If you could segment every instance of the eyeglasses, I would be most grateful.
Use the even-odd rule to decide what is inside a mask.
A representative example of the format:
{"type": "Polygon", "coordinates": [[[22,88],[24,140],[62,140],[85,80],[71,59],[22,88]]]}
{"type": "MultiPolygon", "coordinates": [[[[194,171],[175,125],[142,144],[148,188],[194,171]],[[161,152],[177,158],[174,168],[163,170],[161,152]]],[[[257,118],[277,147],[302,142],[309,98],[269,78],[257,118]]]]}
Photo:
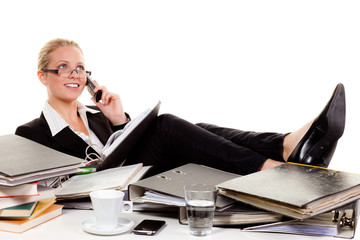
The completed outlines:
{"type": "Polygon", "coordinates": [[[80,77],[89,76],[91,75],[91,71],[85,71],[84,69],[78,68],[72,69],[72,70],[67,68],[51,69],[42,68],[41,71],[54,73],[60,76],[61,77],[68,77],[75,71],[80,77]]]}

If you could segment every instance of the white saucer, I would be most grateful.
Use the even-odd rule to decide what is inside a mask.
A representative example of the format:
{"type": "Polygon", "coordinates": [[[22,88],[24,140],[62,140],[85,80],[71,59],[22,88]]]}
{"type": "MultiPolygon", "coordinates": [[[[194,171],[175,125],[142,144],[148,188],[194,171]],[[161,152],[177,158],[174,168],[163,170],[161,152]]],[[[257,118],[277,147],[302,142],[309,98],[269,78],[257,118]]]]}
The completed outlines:
{"type": "Polygon", "coordinates": [[[113,230],[107,230],[99,228],[96,224],[96,220],[95,217],[91,217],[81,222],[81,225],[84,231],[94,234],[101,235],[114,235],[126,232],[130,230],[134,224],[132,220],[124,218],[119,218],[118,221],[118,226],[113,230]]]}

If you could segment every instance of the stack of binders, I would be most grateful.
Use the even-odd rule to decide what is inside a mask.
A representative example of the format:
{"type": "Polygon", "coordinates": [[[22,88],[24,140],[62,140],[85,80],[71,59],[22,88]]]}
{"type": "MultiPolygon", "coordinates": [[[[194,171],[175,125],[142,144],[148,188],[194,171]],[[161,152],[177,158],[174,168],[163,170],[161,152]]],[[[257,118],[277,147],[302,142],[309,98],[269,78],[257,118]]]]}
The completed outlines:
{"type": "Polygon", "coordinates": [[[283,165],[237,178],[218,184],[220,194],[257,208],[281,214],[289,218],[285,221],[282,221],[271,224],[255,226],[243,229],[246,231],[253,231],[290,233],[310,235],[323,235],[350,238],[354,237],[358,214],[358,202],[360,198],[360,175],[351,173],[316,167],[294,164],[283,164],[283,165]]]}
{"type": "Polygon", "coordinates": [[[287,164],[264,171],[242,176],[195,164],[187,164],[165,172],[139,181],[129,186],[129,197],[133,202],[134,210],[143,211],[164,211],[168,209],[177,209],[180,223],[187,225],[187,221],[183,189],[185,185],[193,183],[202,183],[216,185],[219,191],[214,217],[214,226],[234,227],[239,228],[243,231],[285,233],[306,235],[329,236],[348,238],[353,238],[358,217],[358,202],[360,198],[360,175],[320,168],[291,164],[287,164]]]}
{"type": "Polygon", "coordinates": [[[79,171],[79,167],[84,166],[83,160],[60,152],[25,138],[15,135],[5,135],[0,137],[0,185],[9,186],[14,186],[26,183],[33,182],[54,177],[71,174],[79,171]]]}
{"type": "Polygon", "coordinates": [[[0,137],[0,145],[1,143],[0,155],[0,231],[6,231],[10,232],[21,233],[42,223],[61,215],[63,206],[55,204],[55,189],[51,187],[46,186],[46,180],[50,179],[54,180],[66,175],[78,172],[79,168],[83,166],[83,160],[59,152],[27,139],[16,135],[5,135],[0,137]]]}
{"type": "MultiPolygon", "coordinates": [[[[239,177],[239,175],[223,171],[206,166],[190,163],[139,181],[129,186],[129,197],[133,204],[134,211],[175,211],[179,212],[179,222],[187,225],[184,196],[184,186],[193,183],[202,183],[214,185],[239,177]]],[[[216,207],[213,226],[233,226],[257,223],[267,223],[281,220],[283,216],[279,214],[258,209],[247,206],[227,197],[218,195],[216,203],[216,207]]]]}

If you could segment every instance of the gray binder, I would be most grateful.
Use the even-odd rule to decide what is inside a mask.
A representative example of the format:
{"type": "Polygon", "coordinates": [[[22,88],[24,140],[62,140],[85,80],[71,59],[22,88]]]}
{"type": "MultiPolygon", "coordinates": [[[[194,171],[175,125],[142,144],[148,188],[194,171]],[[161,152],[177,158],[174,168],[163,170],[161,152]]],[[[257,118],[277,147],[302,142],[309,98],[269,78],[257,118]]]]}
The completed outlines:
{"type": "MultiPolygon", "coordinates": [[[[175,197],[184,198],[184,186],[189,184],[198,183],[203,183],[207,184],[216,185],[223,182],[241,176],[239,175],[219,170],[209,167],[202,165],[194,164],[190,163],[179,167],[145,179],[139,181],[129,186],[129,196],[130,200],[135,202],[144,195],[145,191],[152,191],[175,197]]],[[[234,202],[234,200],[224,197],[219,195],[217,201],[217,207],[223,207],[228,205],[234,202]]]]}
{"type": "Polygon", "coordinates": [[[322,168],[298,165],[294,164],[285,164],[267,170],[254,173],[219,184],[220,193],[237,200],[257,207],[285,215],[297,219],[304,219],[324,213],[348,204],[360,198],[360,175],[351,173],[322,168]]]}
{"type": "Polygon", "coordinates": [[[82,166],[84,160],[60,152],[23,137],[11,134],[0,136],[0,146],[1,144],[0,153],[0,185],[6,185],[11,186],[33,181],[37,181],[43,179],[51,177],[65,175],[76,172],[79,166],[82,166]]]}
{"type": "MultiPolygon", "coordinates": [[[[214,215],[213,222],[213,226],[228,226],[245,227],[250,225],[252,226],[256,224],[263,224],[277,222],[282,221],[287,218],[282,215],[275,213],[262,210],[240,202],[235,202],[237,203],[232,204],[225,208],[219,210],[215,210],[214,215]]],[[[179,207],[179,213],[178,217],[180,224],[188,224],[187,214],[186,211],[186,207],[179,207]]]]}
{"type": "Polygon", "coordinates": [[[350,239],[354,237],[359,214],[358,208],[359,204],[359,200],[352,203],[330,212],[321,214],[304,220],[293,220],[253,226],[242,229],[243,231],[262,232],[284,233],[291,234],[322,236],[330,236],[337,237],[346,238],[350,239]]]}

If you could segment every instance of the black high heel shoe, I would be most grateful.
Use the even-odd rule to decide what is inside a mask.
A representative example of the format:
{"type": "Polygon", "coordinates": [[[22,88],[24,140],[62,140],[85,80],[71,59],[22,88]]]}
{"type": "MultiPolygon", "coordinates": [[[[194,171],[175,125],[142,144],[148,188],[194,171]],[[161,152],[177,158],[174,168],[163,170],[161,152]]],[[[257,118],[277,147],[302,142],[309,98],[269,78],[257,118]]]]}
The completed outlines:
{"type": "Polygon", "coordinates": [[[323,167],[328,167],[335,150],[338,140],[342,135],[344,131],[345,125],[346,106],[345,101],[345,90],[343,84],[339,83],[333,93],[331,98],[323,110],[310,127],[309,129],[288,158],[288,162],[298,163],[323,167]]]}

